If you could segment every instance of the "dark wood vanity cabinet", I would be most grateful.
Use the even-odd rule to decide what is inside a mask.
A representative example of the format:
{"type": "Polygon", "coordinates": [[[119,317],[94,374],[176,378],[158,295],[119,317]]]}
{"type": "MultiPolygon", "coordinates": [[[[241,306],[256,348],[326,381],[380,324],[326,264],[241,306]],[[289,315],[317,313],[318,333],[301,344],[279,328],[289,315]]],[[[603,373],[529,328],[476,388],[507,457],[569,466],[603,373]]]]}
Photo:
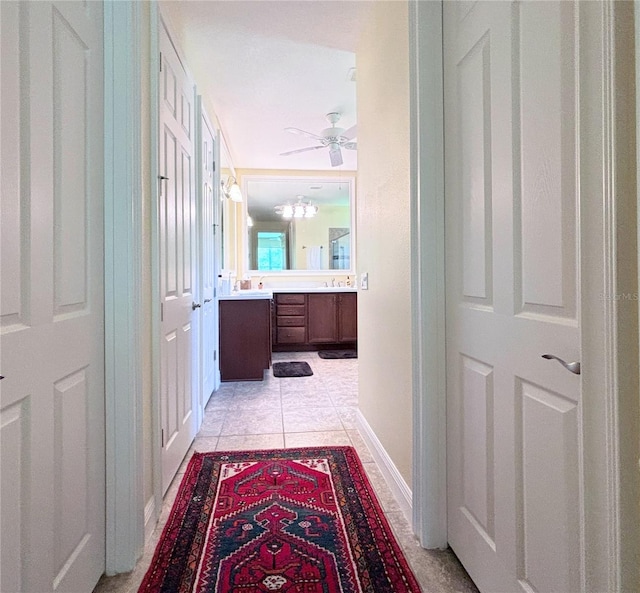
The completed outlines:
{"type": "Polygon", "coordinates": [[[306,331],[307,312],[306,311],[307,303],[305,294],[275,294],[275,339],[274,344],[303,344],[307,342],[306,331]]]}
{"type": "Polygon", "coordinates": [[[235,299],[233,300],[220,300],[219,305],[220,353],[220,372],[222,381],[263,380],[264,370],[269,369],[271,365],[271,319],[272,315],[270,299],[235,299]]]}
{"type": "Polygon", "coordinates": [[[274,349],[287,350],[310,350],[317,349],[323,345],[338,345],[354,344],[357,340],[357,293],[341,293],[323,292],[321,293],[280,293],[275,295],[275,316],[274,349]]]}

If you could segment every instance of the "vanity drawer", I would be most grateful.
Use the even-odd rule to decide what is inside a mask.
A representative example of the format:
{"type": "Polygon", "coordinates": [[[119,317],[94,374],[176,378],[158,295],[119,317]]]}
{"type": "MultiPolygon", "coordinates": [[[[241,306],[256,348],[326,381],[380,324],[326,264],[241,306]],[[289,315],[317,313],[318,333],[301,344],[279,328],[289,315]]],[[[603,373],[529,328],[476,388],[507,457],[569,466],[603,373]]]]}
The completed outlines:
{"type": "Polygon", "coordinates": [[[278,303],[276,312],[277,316],[306,316],[306,308],[304,304],[298,305],[282,305],[278,303]]]}
{"type": "Polygon", "coordinates": [[[304,327],[306,324],[306,316],[278,316],[277,319],[277,326],[282,327],[304,327]]]}
{"type": "Polygon", "coordinates": [[[277,327],[277,339],[278,343],[305,343],[306,339],[306,331],[305,327],[277,327]]]}
{"type": "Polygon", "coordinates": [[[301,293],[302,294],[277,294],[276,299],[278,304],[299,304],[304,305],[305,303],[306,295],[301,293]]]}

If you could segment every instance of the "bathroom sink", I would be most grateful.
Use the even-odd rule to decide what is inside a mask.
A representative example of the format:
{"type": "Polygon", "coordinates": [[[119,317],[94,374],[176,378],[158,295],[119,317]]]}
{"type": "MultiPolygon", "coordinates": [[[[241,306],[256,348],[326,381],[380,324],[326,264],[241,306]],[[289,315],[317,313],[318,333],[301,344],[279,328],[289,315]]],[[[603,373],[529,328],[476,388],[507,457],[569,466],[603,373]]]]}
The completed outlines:
{"type": "Polygon", "coordinates": [[[265,289],[244,289],[246,290],[233,291],[228,295],[219,297],[222,299],[262,299],[260,298],[268,299],[272,298],[273,294],[271,290],[265,289]]]}

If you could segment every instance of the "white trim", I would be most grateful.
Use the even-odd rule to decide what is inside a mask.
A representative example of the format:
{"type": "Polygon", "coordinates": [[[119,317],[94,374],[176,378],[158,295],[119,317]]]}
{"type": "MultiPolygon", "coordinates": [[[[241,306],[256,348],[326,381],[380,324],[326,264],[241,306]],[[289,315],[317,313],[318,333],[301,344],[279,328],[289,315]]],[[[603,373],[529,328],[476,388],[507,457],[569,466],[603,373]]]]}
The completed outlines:
{"type": "Polygon", "coordinates": [[[159,100],[160,78],[160,53],[159,36],[161,27],[158,2],[150,2],[150,20],[149,25],[150,49],[149,78],[150,82],[149,95],[150,104],[149,117],[150,138],[149,147],[151,151],[150,160],[150,174],[151,197],[150,212],[151,222],[150,235],[151,271],[150,275],[151,283],[151,379],[152,386],[151,409],[151,447],[153,486],[156,512],[161,509],[163,500],[162,477],[162,450],[160,393],[161,383],[161,337],[160,306],[161,300],[160,277],[160,241],[158,196],[159,192],[159,127],[160,115],[159,100]]]}
{"type": "Polygon", "coordinates": [[[145,542],[149,541],[150,538],[156,526],[157,520],[157,514],[156,510],[155,497],[152,495],[147,502],[144,509],[144,520],[145,542]]]}
{"type": "Polygon", "coordinates": [[[142,464],[141,339],[142,333],[140,313],[142,306],[140,281],[141,188],[140,160],[141,132],[139,122],[140,98],[140,3],[128,2],[104,2],[105,46],[104,80],[105,84],[105,395],[106,431],[106,574],[113,574],[133,570],[144,544],[142,464]]]}
{"type": "Polygon", "coordinates": [[[220,288],[218,285],[218,275],[223,273],[222,249],[223,245],[222,214],[222,204],[220,196],[221,192],[220,184],[222,164],[222,150],[224,145],[222,131],[215,127],[208,122],[214,138],[214,158],[215,166],[213,182],[214,200],[214,221],[215,229],[214,250],[215,254],[214,261],[214,272],[216,283],[214,294],[214,302],[215,326],[217,330],[214,385],[214,391],[218,390],[221,384],[220,361],[219,316],[219,295],[220,288]]]}
{"type": "MultiPolygon", "coordinates": [[[[194,156],[195,160],[194,175],[195,198],[196,202],[195,242],[195,277],[194,298],[197,303],[204,306],[203,275],[203,267],[204,257],[202,208],[204,199],[203,182],[202,125],[203,113],[202,96],[195,91],[194,96],[194,156]]],[[[202,308],[197,310],[196,330],[192,342],[192,377],[197,385],[195,392],[196,406],[194,406],[196,419],[195,433],[199,433],[204,417],[204,410],[206,405],[202,391],[204,368],[203,350],[202,346],[204,325],[203,321],[202,308]]]]}
{"type": "Polygon", "coordinates": [[[416,503],[413,507],[413,529],[424,548],[445,548],[447,544],[446,450],[445,286],[444,279],[444,178],[442,28],[442,3],[414,1],[409,4],[411,121],[411,255],[412,282],[411,291],[412,316],[413,416],[413,487],[416,503]]]}
{"type": "Polygon", "coordinates": [[[588,98],[581,107],[580,129],[588,131],[580,136],[580,146],[587,157],[581,163],[580,181],[581,333],[582,364],[581,465],[584,488],[582,507],[582,591],[640,591],[638,569],[638,525],[640,521],[637,502],[640,495],[636,462],[638,446],[638,330],[637,307],[615,296],[634,292],[637,284],[636,256],[628,253],[636,248],[636,185],[631,122],[634,116],[628,101],[633,79],[628,54],[633,34],[632,4],[626,3],[579,3],[581,34],[591,41],[581,53],[581,72],[589,73],[581,78],[580,97],[588,98]],[[605,401],[605,414],[593,413],[605,401]]]}
{"type": "Polygon", "coordinates": [[[358,430],[372,454],[375,460],[403,513],[408,520],[411,520],[412,512],[412,493],[409,487],[365,418],[359,409],[356,412],[355,422],[358,430]]]}

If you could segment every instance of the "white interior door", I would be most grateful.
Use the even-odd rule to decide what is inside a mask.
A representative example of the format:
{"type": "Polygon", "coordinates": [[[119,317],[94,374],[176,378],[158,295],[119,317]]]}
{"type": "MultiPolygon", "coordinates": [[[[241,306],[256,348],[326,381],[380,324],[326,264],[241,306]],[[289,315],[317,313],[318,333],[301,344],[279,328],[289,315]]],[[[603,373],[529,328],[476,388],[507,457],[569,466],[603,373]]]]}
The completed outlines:
{"type": "Polygon", "coordinates": [[[482,592],[575,592],[582,587],[580,508],[583,492],[579,422],[581,411],[581,378],[540,355],[550,353],[571,361],[580,361],[577,222],[579,160],[577,94],[579,86],[578,47],[584,48],[590,40],[578,37],[579,8],[575,2],[444,2],[446,220],[448,522],[450,544],[482,592]]]}
{"type": "Polygon", "coordinates": [[[1,50],[0,150],[1,248],[0,374],[0,443],[1,459],[0,592],[91,591],[105,568],[105,475],[103,283],[103,7],[101,2],[0,2],[1,50]]]}
{"type": "Polygon", "coordinates": [[[214,181],[216,177],[215,143],[213,130],[205,113],[203,111],[201,124],[202,134],[201,142],[202,172],[202,199],[200,215],[201,219],[201,268],[202,308],[201,369],[202,383],[201,394],[202,400],[201,407],[204,408],[216,386],[215,381],[217,362],[217,352],[218,334],[215,295],[216,277],[215,214],[214,181]]]}
{"type": "Polygon", "coordinates": [[[196,433],[197,381],[194,381],[194,359],[193,344],[196,337],[193,326],[194,312],[192,308],[194,296],[196,260],[194,256],[197,245],[194,176],[194,105],[195,89],[181,63],[165,28],[161,24],[160,31],[161,67],[160,78],[160,148],[159,168],[160,172],[160,253],[161,327],[161,408],[163,493],[168,488],[196,433]]]}

